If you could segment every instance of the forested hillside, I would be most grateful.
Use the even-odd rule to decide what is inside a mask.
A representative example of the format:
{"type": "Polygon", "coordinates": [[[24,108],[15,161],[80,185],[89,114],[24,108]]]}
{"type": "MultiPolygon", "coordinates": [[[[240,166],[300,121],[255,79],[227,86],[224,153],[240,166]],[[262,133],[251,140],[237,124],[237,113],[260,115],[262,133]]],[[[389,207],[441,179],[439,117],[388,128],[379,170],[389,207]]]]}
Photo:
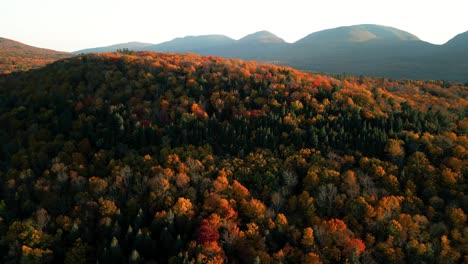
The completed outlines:
{"type": "Polygon", "coordinates": [[[37,70],[0,76],[0,262],[5,263],[239,263],[460,263],[468,261],[467,191],[468,161],[468,87],[459,83],[428,81],[412,81],[309,74],[285,67],[212,57],[144,52],[127,52],[84,55],[59,61],[37,70]]]}
{"type": "Polygon", "coordinates": [[[5,74],[16,71],[23,71],[44,66],[45,65],[53,62],[59,59],[67,58],[72,56],[72,53],[61,52],[29,46],[12,40],[0,37],[0,74],[5,74]]]}

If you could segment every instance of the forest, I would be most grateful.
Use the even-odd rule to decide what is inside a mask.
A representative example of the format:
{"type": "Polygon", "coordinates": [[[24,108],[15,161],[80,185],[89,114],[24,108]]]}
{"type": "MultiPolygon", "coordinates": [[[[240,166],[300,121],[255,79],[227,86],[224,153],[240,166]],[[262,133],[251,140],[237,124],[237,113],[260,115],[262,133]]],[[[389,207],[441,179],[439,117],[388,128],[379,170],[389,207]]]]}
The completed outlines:
{"type": "Polygon", "coordinates": [[[34,47],[12,40],[0,37],[0,74],[7,74],[18,71],[26,71],[32,69],[39,68],[60,59],[71,57],[73,55],[69,53],[34,47]]]}
{"type": "Polygon", "coordinates": [[[119,52],[81,55],[60,60],[39,69],[0,75],[0,263],[354,263],[468,263],[467,189],[468,179],[468,85],[460,83],[441,81],[398,80],[357,76],[312,74],[277,65],[191,54],[123,51],[119,52]]]}

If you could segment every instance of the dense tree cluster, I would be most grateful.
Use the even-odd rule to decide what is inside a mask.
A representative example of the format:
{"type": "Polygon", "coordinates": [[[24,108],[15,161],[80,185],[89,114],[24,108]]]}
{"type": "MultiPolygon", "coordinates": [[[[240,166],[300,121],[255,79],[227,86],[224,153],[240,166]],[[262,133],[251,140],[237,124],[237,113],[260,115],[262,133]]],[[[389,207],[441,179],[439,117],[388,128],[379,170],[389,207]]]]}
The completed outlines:
{"type": "Polygon", "coordinates": [[[279,66],[193,55],[127,52],[80,56],[59,61],[39,70],[0,76],[0,262],[5,263],[185,263],[189,262],[206,263],[458,263],[468,260],[467,191],[468,161],[468,88],[462,84],[433,81],[405,81],[310,74],[279,66]]]}

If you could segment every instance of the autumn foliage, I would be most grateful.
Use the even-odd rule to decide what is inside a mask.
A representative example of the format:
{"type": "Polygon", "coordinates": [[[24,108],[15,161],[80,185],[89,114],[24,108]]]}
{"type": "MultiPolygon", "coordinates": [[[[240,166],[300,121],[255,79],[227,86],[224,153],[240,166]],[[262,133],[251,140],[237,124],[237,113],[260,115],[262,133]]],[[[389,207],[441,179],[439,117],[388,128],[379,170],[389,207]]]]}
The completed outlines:
{"type": "Polygon", "coordinates": [[[468,117],[468,88],[461,83],[324,75],[301,72],[288,67],[194,55],[134,52],[85,55],[56,62],[41,69],[0,76],[0,263],[373,263],[462,263],[467,260],[467,235],[468,117]]]}
{"type": "Polygon", "coordinates": [[[0,74],[7,74],[12,72],[21,71],[42,67],[57,60],[67,58],[72,56],[72,54],[68,53],[32,47],[18,42],[0,37],[0,74]]]}

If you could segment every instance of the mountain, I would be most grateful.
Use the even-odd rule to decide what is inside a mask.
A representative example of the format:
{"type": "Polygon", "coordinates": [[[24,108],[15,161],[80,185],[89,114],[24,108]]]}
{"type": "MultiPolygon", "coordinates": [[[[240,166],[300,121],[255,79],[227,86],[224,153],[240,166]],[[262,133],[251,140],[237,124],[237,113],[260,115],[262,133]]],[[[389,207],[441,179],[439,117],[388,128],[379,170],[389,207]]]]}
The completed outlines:
{"type": "Polygon", "coordinates": [[[182,38],[177,38],[173,40],[154,45],[150,45],[143,48],[143,50],[148,50],[162,52],[182,52],[193,51],[203,49],[209,49],[214,47],[221,46],[229,45],[235,43],[235,40],[223,35],[204,35],[202,36],[189,36],[182,38]]]}
{"type": "Polygon", "coordinates": [[[260,31],[246,36],[238,40],[235,40],[222,35],[190,36],[182,38],[177,38],[173,40],[159,44],[146,47],[142,49],[160,52],[191,52],[203,55],[208,55],[219,56],[227,58],[236,58],[252,60],[268,61],[273,54],[280,49],[285,47],[287,44],[284,40],[267,31],[260,31]]]}
{"type": "Polygon", "coordinates": [[[219,45],[215,47],[197,49],[192,51],[202,55],[212,55],[227,58],[238,58],[246,60],[254,60],[267,62],[272,61],[272,59],[277,52],[281,52],[288,44],[284,40],[273,34],[267,31],[260,31],[249,35],[248,35],[234,42],[227,45],[219,45]]]}
{"type": "Polygon", "coordinates": [[[329,76],[304,72],[283,66],[192,54],[138,52],[87,54],[55,62],[39,69],[0,76],[0,263],[190,263],[463,263],[467,245],[464,236],[468,211],[467,199],[468,149],[468,87],[464,84],[438,81],[394,80],[383,78],[329,76]]]}
{"type": "Polygon", "coordinates": [[[457,35],[446,43],[435,47],[432,51],[431,55],[421,59],[421,62],[426,64],[424,68],[429,73],[431,70],[433,75],[438,76],[438,79],[456,80],[468,82],[468,31],[457,35]]]}
{"type": "Polygon", "coordinates": [[[122,43],[108,46],[93,48],[85,49],[72,52],[75,54],[90,53],[113,52],[114,52],[119,49],[121,50],[125,49],[134,50],[139,50],[153,44],[148,43],[136,42],[129,42],[127,43],[122,43]]]}
{"type": "Polygon", "coordinates": [[[461,35],[460,41],[455,40],[444,45],[436,45],[422,41],[410,33],[390,27],[375,25],[354,25],[356,26],[340,27],[326,30],[311,34],[293,44],[291,48],[283,52],[279,60],[286,61],[288,65],[307,70],[339,74],[344,73],[356,75],[382,76],[386,77],[410,79],[440,79],[458,81],[468,81],[468,64],[462,58],[466,58],[468,44],[463,43],[461,35]],[[454,42],[460,43],[455,47],[454,42]]]}
{"type": "MultiPolygon", "coordinates": [[[[281,54],[283,61],[287,61],[289,65],[307,70],[339,74],[344,73],[356,75],[382,76],[396,78],[419,79],[447,79],[449,72],[438,65],[426,62],[432,59],[438,46],[420,40],[412,34],[394,28],[376,25],[357,25],[330,29],[311,34],[295,43],[281,54]]],[[[455,80],[462,80],[465,76],[457,76],[455,80]]],[[[459,62],[453,61],[454,65],[459,62]]]]}
{"type": "Polygon", "coordinates": [[[324,43],[328,44],[333,43],[344,43],[365,42],[373,40],[398,41],[417,41],[419,38],[407,32],[395,28],[384,26],[368,24],[364,24],[362,25],[348,26],[325,30],[313,33],[296,42],[296,44],[309,43],[324,43]]]}
{"type": "Polygon", "coordinates": [[[12,40],[4,38],[0,38],[0,74],[31,69],[40,67],[59,59],[71,57],[73,55],[69,53],[34,47],[12,40]]]}
{"type": "Polygon", "coordinates": [[[459,34],[444,44],[445,47],[452,48],[462,48],[466,49],[466,48],[468,45],[468,31],[459,34]]]}
{"type": "Polygon", "coordinates": [[[264,44],[269,43],[286,43],[285,41],[272,33],[267,31],[261,31],[254,33],[246,36],[238,40],[239,43],[260,43],[264,44]]]}
{"type": "Polygon", "coordinates": [[[255,60],[290,66],[299,69],[315,72],[323,72],[335,74],[344,74],[377,76],[404,79],[440,79],[456,81],[468,81],[468,32],[462,33],[443,45],[435,45],[421,40],[411,33],[387,26],[368,24],[364,24],[328,29],[313,33],[293,43],[288,43],[279,37],[267,31],[261,31],[245,36],[237,41],[222,35],[193,36],[181,38],[159,44],[136,48],[134,50],[149,50],[163,52],[191,52],[203,55],[210,55],[228,58],[239,58],[245,60],[255,60]]]}

